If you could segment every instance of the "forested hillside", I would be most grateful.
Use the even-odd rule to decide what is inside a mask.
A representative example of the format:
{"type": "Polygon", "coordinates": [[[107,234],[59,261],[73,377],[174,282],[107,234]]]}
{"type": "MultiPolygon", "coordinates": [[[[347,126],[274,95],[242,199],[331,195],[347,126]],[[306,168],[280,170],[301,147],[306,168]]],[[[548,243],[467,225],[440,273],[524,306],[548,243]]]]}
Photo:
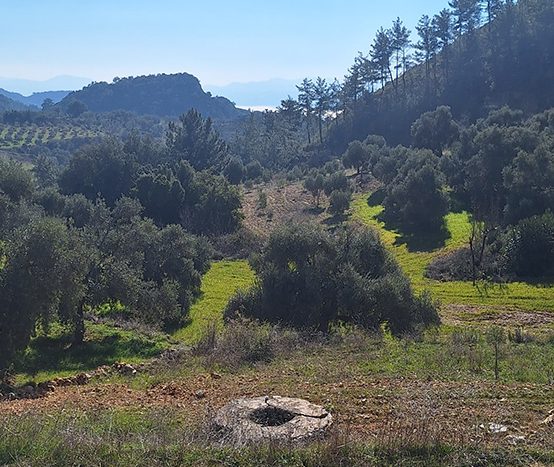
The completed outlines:
{"type": "Polygon", "coordinates": [[[363,139],[369,134],[381,134],[391,143],[406,143],[410,141],[410,126],[418,116],[441,105],[450,105],[455,118],[469,123],[487,115],[489,111],[506,105],[524,111],[528,116],[554,106],[554,3],[550,0],[522,0],[518,2],[497,0],[451,0],[450,7],[430,16],[424,15],[416,26],[417,38],[412,40],[412,35],[399,17],[389,28],[381,28],[377,33],[368,51],[358,55],[341,83],[317,83],[306,80],[298,87],[300,92],[298,102],[305,115],[315,117],[325,112],[336,112],[342,116],[332,130],[329,138],[330,148],[343,150],[350,140],[363,139]]]}
{"type": "MultiPolygon", "coordinates": [[[[196,77],[186,74],[115,78],[112,83],[94,83],[54,104],[50,99],[39,108],[0,112],[0,465],[237,465],[345,466],[418,465],[554,465],[554,69],[554,0],[443,0],[445,8],[434,16],[422,16],[413,35],[400,18],[378,30],[369,51],[358,56],[343,81],[305,78],[275,111],[244,112],[227,99],[205,93],[196,77]],[[283,408],[273,406],[266,393],[307,399],[283,408]],[[237,411],[236,427],[217,425],[232,411],[237,411]],[[318,426],[306,438],[298,437],[305,420],[318,426]],[[321,427],[321,411],[332,414],[334,426],[321,427]],[[317,403],[313,412],[298,408],[317,403]]],[[[333,2],[351,16],[392,8],[384,2],[359,2],[356,9],[333,2]]],[[[285,24],[273,18],[287,2],[273,2],[271,11],[281,48],[285,24]]],[[[293,13],[306,24],[314,21],[313,11],[301,15],[298,1],[293,13]]],[[[321,1],[317,8],[338,24],[334,10],[321,1]]],[[[114,22],[120,35],[127,11],[114,22]]],[[[210,20],[204,27],[209,34],[216,32],[210,20]]],[[[320,59],[310,71],[326,69],[320,59]]],[[[263,66],[253,59],[251,74],[263,66]]],[[[248,56],[242,43],[234,48],[248,56]]]]}
{"type": "Polygon", "coordinates": [[[63,109],[77,102],[82,104],[82,109],[94,112],[106,112],[118,110],[124,110],[142,114],[161,116],[178,116],[192,109],[197,110],[205,116],[215,119],[233,119],[247,114],[245,111],[236,108],[232,102],[223,97],[213,97],[208,93],[204,92],[198,79],[187,73],[169,75],[165,74],[123,78],[115,78],[112,83],[101,82],[93,83],[81,90],[69,94],[60,104],[63,109]]]}

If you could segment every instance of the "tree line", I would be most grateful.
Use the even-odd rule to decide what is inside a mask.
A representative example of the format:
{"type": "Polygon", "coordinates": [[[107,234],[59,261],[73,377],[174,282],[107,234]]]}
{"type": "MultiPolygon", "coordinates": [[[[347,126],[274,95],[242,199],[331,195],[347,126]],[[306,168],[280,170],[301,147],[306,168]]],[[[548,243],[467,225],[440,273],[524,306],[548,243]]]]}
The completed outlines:
{"type": "Polygon", "coordinates": [[[467,266],[457,263],[448,267],[468,271],[464,279],[491,277],[498,279],[544,277],[554,274],[554,227],[552,223],[554,168],[553,109],[526,119],[522,111],[515,111],[507,107],[491,112],[487,117],[467,126],[454,119],[449,108],[443,106],[421,116],[412,124],[412,147],[389,146],[382,137],[370,136],[365,140],[351,142],[343,157],[344,166],[356,168],[359,173],[369,173],[382,183],[383,188],[373,201],[384,206],[383,219],[402,232],[408,240],[429,239],[444,240],[445,231],[444,218],[449,211],[466,211],[470,213],[472,230],[466,250],[455,260],[464,262],[467,266]]]}
{"type": "Polygon", "coordinates": [[[26,348],[37,327],[47,330],[53,321],[63,323],[72,335],[74,346],[82,343],[85,337],[86,318],[101,306],[116,310],[126,318],[167,329],[184,324],[191,304],[200,293],[201,277],[208,269],[214,251],[206,237],[232,232],[240,225],[240,194],[219,174],[228,157],[228,146],[215,134],[210,121],[191,111],[169,126],[165,145],[133,134],[125,141],[107,139],[80,149],[61,172],[46,159],[39,159],[31,172],[19,162],[0,159],[0,370],[5,370],[18,352],[26,348]]]}
{"type": "Polygon", "coordinates": [[[381,134],[394,142],[407,142],[409,138],[409,125],[422,113],[442,104],[449,105],[457,116],[466,115],[474,119],[486,114],[485,104],[506,104],[534,111],[540,111],[552,106],[554,101],[540,97],[551,94],[550,84],[533,75],[531,70],[540,66],[545,72],[554,66],[554,60],[550,46],[554,37],[553,23],[554,7],[549,0],[521,0],[517,3],[511,0],[451,0],[448,7],[433,15],[422,15],[416,27],[416,38],[399,17],[390,27],[377,30],[367,53],[360,52],[342,80],[329,82],[320,77],[314,80],[306,78],[298,86],[298,99],[288,98],[281,103],[280,112],[299,115],[308,144],[324,144],[327,127],[328,146],[332,149],[344,148],[349,141],[372,134],[381,134]],[[529,79],[536,83],[536,88],[527,87],[529,79]],[[525,89],[522,93],[515,92],[518,87],[525,89]],[[506,70],[514,70],[511,76],[506,70]]]}

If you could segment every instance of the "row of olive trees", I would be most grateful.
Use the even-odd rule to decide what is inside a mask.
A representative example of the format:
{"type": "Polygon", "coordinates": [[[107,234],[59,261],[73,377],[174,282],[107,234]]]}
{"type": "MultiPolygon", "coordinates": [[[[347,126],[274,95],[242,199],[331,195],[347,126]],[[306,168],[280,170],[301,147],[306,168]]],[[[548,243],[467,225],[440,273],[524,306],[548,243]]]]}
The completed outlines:
{"type": "Polygon", "coordinates": [[[80,344],[84,338],[86,313],[105,303],[122,303],[128,318],[164,327],[171,327],[183,322],[193,299],[199,294],[201,277],[208,269],[212,251],[207,242],[191,235],[178,225],[159,227],[141,214],[143,209],[138,201],[122,197],[111,208],[99,200],[93,202],[80,195],[52,197],[50,193],[37,190],[31,174],[17,163],[0,161],[0,219],[2,244],[0,274],[0,369],[6,369],[15,354],[25,348],[38,324],[46,329],[51,322],[59,321],[71,328],[74,344],[80,344]]]}

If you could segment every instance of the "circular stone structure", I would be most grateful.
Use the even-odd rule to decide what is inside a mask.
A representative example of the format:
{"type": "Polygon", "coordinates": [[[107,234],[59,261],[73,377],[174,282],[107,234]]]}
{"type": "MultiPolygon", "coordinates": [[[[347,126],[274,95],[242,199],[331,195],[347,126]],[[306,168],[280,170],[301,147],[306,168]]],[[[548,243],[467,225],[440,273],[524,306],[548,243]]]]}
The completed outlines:
{"type": "Polygon", "coordinates": [[[275,441],[300,443],[312,441],[323,437],[333,422],[331,414],[321,407],[304,400],[277,396],[253,398],[242,398],[231,402],[219,411],[214,420],[216,426],[226,440],[234,443],[243,444],[268,440],[275,441]]]}

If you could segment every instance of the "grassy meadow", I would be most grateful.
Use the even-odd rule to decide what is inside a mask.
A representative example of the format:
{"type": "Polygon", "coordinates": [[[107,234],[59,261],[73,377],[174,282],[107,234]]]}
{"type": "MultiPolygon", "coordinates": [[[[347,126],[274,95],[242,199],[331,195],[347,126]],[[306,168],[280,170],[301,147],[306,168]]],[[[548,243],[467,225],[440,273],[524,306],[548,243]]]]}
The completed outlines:
{"type": "Polygon", "coordinates": [[[380,205],[369,206],[368,201],[369,195],[365,194],[356,196],[352,204],[352,218],[378,230],[382,240],[392,253],[411,280],[416,291],[429,290],[434,298],[439,300],[446,305],[469,305],[491,307],[516,308],[521,310],[554,312],[554,284],[534,284],[519,282],[515,282],[504,284],[479,284],[475,287],[468,281],[439,282],[425,277],[425,269],[435,257],[466,245],[470,234],[470,226],[467,213],[451,213],[445,218],[448,234],[442,246],[431,248],[410,248],[399,232],[387,229],[385,225],[379,218],[384,208],[380,205]]]}
{"type": "Polygon", "coordinates": [[[214,262],[202,282],[201,297],[193,305],[189,313],[189,323],[184,327],[173,334],[174,339],[185,343],[192,344],[200,338],[209,325],[213,323],[220,329],[223,324],[223,311],[230,298],[237,290],[247,288],[254,282],[254,274],[247,261],[222,261],[214,262]]]}

